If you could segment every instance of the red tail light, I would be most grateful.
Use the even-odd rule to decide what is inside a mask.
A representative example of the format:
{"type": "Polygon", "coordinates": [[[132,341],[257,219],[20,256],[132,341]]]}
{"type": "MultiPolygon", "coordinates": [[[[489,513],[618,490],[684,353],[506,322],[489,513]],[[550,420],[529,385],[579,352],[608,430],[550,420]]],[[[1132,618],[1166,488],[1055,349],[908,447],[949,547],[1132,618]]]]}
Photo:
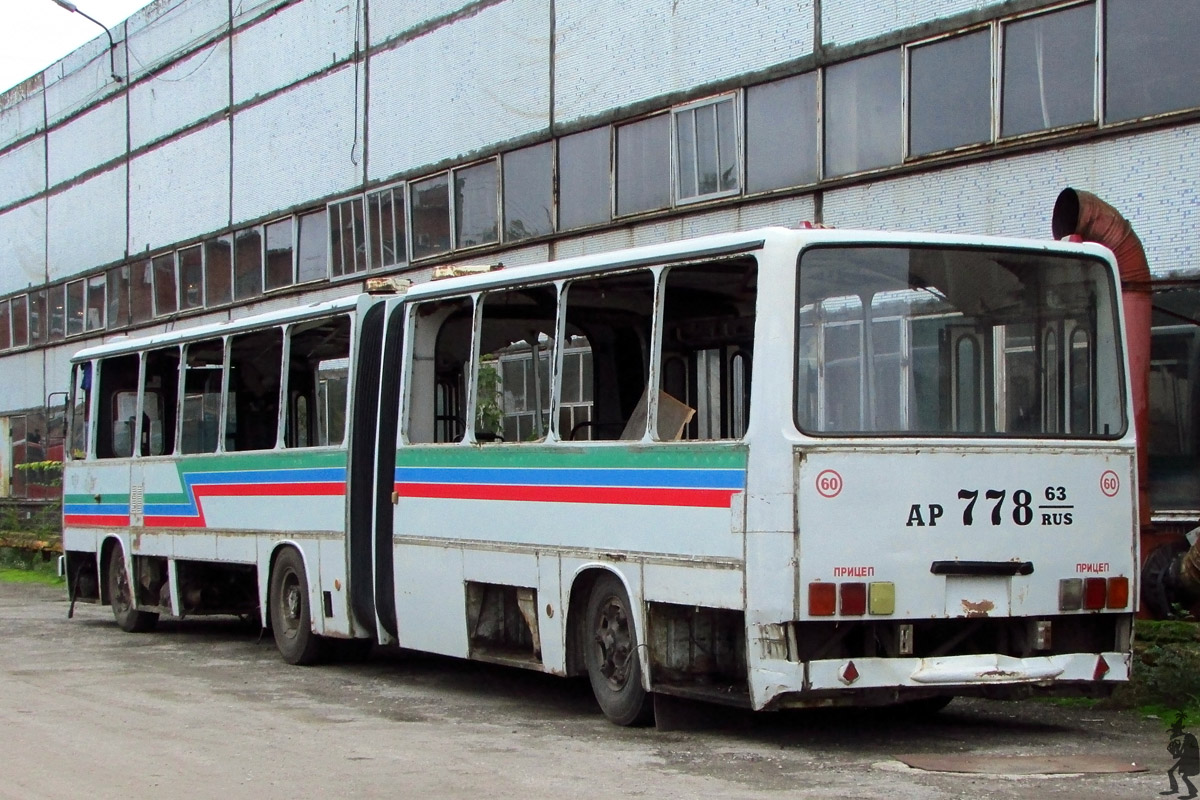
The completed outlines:
{"type": "Polygon", "coordinates": [[[837,585],[829,582],[814,582],[809,584],[808,598],[809,602],[809,614],[813,616],[833,616],[836,610],[837,592],[837,585]]]}
{"type": "Polygon", "coordinates": [[[1083,605],[1084,609],[1091,610],[1103,609],[1106,604],[1108,596],[1108,582],[1103,578],[1086,578],[1084,582],[1084,592],[1083,605]]]}
{"type": "Polygon", "coordinates": [[[1107,580],[1107,600],[1106,604],[1108,609],[1123,609],[1127,607],[1129,603],[1129,581],[1127,577],[1114,577],[1107,580]]]}

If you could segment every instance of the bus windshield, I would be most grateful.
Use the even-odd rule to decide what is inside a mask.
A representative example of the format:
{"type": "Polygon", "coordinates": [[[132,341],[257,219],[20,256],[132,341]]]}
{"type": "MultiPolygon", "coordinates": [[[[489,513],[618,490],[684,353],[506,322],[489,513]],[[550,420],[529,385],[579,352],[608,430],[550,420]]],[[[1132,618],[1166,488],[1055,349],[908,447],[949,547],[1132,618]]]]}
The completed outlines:
{"type": "Polygon", "coordinates": [[[795,422],[803,432],[820,435],[856,434],[1086,438],[1116,438],[1124,432],[1123,375],[1112,278],[1101,260],[1035,251],[975,248],[867,246],[812,246],[799,258],[795,422]]]}

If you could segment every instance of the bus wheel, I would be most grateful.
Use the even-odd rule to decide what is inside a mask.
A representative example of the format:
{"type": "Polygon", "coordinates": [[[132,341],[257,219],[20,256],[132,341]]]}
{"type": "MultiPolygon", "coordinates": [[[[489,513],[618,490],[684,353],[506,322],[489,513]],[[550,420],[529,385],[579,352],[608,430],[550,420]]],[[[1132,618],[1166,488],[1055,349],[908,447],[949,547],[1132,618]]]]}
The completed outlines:
{"type": "Polygon", "coordinates": [[[141,611],[134,608],[132,588],[126,568],[123,551],[120,546],[115,546],[110,550],[107,574],[107,587],[114,618],[121,629],[127,632],[147,632],[153,630],[159,618],[157,613],[141,611]]]}
{"type": "Polygon", "coordinates": [[[613,575],[605,574],[596,581],[591,590],[584,625],[583,638],[585,664],[594,694],[604,714],[614,723],[623,726],[648,723],[652,720],[653,708],[649,693],[643,688],[636,631],[634,627],[630,604],[622,583],[613,575]]]}
{"type": "Polygon", "coordinates": [[[320,639],[312,630],[308,594],[308,583],[302,557],[298,551],[289,547],[281,552],[275,562],[270,581],[269,599],[271,624],[275,641],[284,661],[296,665],[308,665],[316,662],[320,655],[320,639]]]}

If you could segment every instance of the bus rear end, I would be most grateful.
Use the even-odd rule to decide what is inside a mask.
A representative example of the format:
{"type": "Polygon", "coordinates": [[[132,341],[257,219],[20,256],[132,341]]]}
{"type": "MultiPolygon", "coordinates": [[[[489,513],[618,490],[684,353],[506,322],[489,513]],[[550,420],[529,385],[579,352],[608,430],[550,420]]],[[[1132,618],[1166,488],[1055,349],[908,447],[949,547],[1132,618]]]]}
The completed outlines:
{"type": "Polygon", "coordinates": [[[1129,676],[1137,556],[1135,459],[1115,276],[1107,252],[1094,247],[957,241],[919,245],[895,241],[861,242],[848,237],[802,249],[797,268],[791,493],[794,499],[796,620],[776,630],[790,675],[752,681],[755,706],[925,701],[934,704],[960,694],[1010,698],[1039,694],[1103,695],[1129,676]]]}

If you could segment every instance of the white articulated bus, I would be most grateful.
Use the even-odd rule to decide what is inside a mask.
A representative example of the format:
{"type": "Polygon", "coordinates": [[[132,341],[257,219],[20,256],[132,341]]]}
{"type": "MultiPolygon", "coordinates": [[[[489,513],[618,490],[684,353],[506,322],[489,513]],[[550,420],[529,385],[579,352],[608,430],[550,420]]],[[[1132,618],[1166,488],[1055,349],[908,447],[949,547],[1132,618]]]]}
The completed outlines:
{"type": "Polygon", "coordinates": [[[1100,694],[1128,678],[1137,558],[1134,445],[1117,286],[1111,253],[1096,245],[978,237],[771,228],[434,280],[397,295],[359,297],[86,349],[73,359],[72,458],[65,468],[64,545],[71,600],[110,603],[121,628],[145,631],[163,614],[242,613],[260,617],[289,663],[312,663],[332,644],[378,643],[589,678],[604,714],[621,725],[647,720],[653,696],[698,698],[762,709],[815,705],[936,704],[956,695],[1100,694]]]}

